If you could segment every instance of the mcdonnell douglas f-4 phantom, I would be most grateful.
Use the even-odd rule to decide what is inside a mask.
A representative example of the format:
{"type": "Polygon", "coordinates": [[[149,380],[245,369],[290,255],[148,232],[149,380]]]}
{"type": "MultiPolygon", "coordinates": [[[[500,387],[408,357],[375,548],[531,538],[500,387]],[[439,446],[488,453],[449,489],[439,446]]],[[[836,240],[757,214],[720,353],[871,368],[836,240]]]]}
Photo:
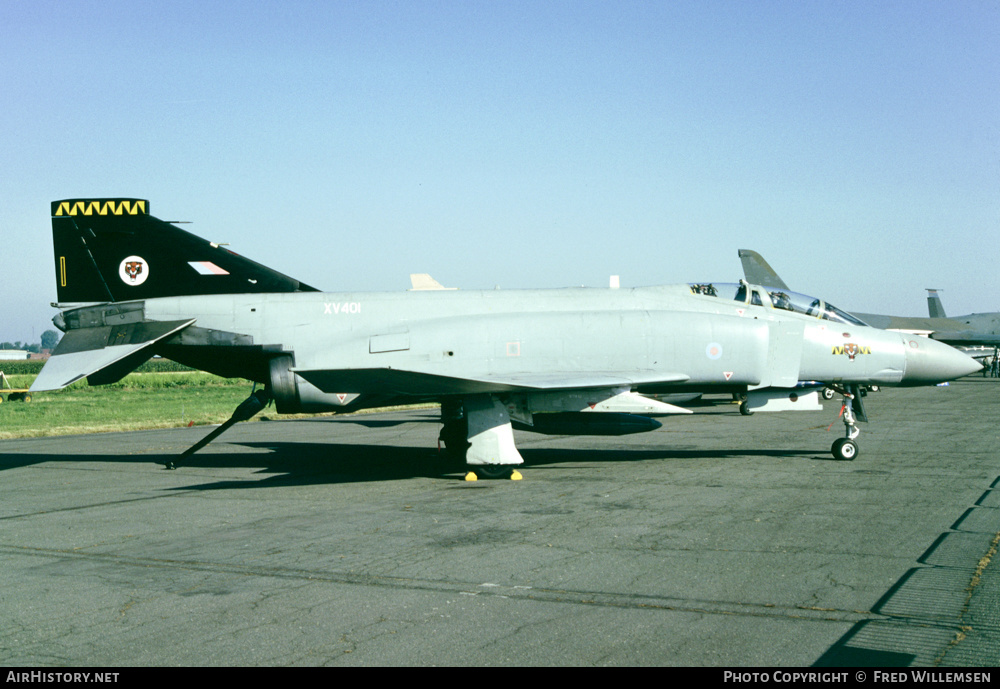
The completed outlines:
{"type": "Polygon", "coordinates": [[[393,293],[325,293],[149,215],[148,200],[120,199],[67,199],[51,205],[59,313],[53,321],[66,334],[34,383],[31,391],[59,389],[85,377],[92,386],[116,381],[156,354],[225,377],[242,377],[263,385],[237,409],[229,423],[248,418],[273,400],[279,413],[355,410],[401,403],[440,402],[445,450],[460,457],[480,476],[510,476],[523,460],[514,443],[512,427],[554,434],[622,434],[660,427],[650,416],[692,412],[657,400],[654,396],[680,392],[731,393],[754,399],[797,398],[804,380],[835,386],[845,395],[845,434],[832,446],[835,457],[851,460],[857,453],[854,401],[862,421],[859,387],[872,384],[905,386],[936,384],[980,369],[972,359],[939,342],[871,328],[822,301],[789,294],[786,301],[774,302],[769,292],[751,284],[687,284],[641,288],[460,291],[428,290],[393,293]]]}

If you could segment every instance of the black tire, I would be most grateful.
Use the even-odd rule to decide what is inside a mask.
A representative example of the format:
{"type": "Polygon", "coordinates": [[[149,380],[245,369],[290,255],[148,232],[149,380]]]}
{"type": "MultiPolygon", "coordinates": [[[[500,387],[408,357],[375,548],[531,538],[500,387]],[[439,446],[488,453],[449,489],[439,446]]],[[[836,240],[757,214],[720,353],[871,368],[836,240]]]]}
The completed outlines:
{"type": "Polygon", "coordinates": [[[464,419],[463,419],[446,424],[439,433],[439,438],[442,448],[442,453],[449,462],[453,462],[464,463],[467,451],[470,445],[467,439],[467,427],[464,419]]]}
{"type": "Polygon", "coordinates": [[[495,480],[502,479],[506,479],[510,478],[516,466],[512,465],[503,465],[491,464],[489,465],[469,465],[469,468],[473,470],[479,478],[495,480]]]}
{"type": "Polygon", "coordinates": [[[857,444],[854,440],[847,438],[839,438],[833,444],[831,450],[834,458],[843,461],[852,461],[859,455],[859,449],[857,444]]]}
{"type": "Polygon", "coordinates": [[[824,400],[829,400],[833,398],[836,394],[834,390],[830,388],[824,388],[822,392],[822,396],[824,400]]]}
{"type": "Polygon", "coordinates": [[[750,409],[747,401],[742,401],[739,407],[740,413],[745,416],[751,416],[754,412],[750,409]]]}

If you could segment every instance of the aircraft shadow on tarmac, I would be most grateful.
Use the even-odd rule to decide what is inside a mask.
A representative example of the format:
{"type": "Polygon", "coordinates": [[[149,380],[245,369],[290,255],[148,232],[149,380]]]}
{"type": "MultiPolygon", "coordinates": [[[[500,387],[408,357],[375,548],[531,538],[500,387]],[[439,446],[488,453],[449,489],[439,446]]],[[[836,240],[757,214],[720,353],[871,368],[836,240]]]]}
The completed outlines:
{"type": "MultiPolygon", "coordinates": [[[[260,466],[260,473],[276,474],[258,482],[228,481],[184,489],[251,488],[272,485],[307,485],[399,480],[411,478],[438,478],[446,480],[461,480],[469,469],[466,465],[449,460],[434,450],[426,447],[410,447],[324,443],[261,443],[239,443],[256,451],[251,454],[233,453],[190,457],[177,471],[182,471],[187,466],[194,468],[260,466]],[[268,455],[259,454],[260,449],[272,450],[268,455]]],[[[562,464],[626,463],[647,461],[696,460],[717,460],[733,457],[816,456],[814,451],[776,451],[657,450],[527,448],[520,451],[525,461],[520,470],[535,472],[556,469],[562,464]]]]}
{"type": "MultiPolygon", "coordinates": [[[[208,484],[202,488],[249,488],[276,485],[330,484],[424,478],[461,479],[469,469],[464,463],[448,460],[433,447],[421,446],[417,447],[330,443],[261,441],[225,444],[230,448],[235,446],[248,448],[249,452],[208,450],[182,459],[180,453],[106,454],[52,454],[0,453],[0,471],[49,462],[115,462],[150,465],[151,469],[160,469],[171,461],[177,463],[177,471],[182,472],[186,469],[258,469],[255,473],[276,474],[260,481],[237,480],[208,484]]],[[[794,457],[813,460],[830,460],[829,456],[815,450],[739,449],[633,449],[611,448],[607,449],[529,448],[520,451],[525,462],[521,469],[535,471],[556,469],[563,464],[627,463],[648,461],[715,460],[743,457],[794,457]]]]}
{"type": "MultiPolygon", "coordinates": [[[[259,482],[227,482],[226,487],[251,488],[276,483],[284,485],[386,481],[420,477],[461,480],[468,470],[467,465],[449,460],[432,448],[324,443],[261,443],[239,443],[254,450],[269,449],[273,452],[263,456],[256,452],[249,455],[231,454],[188,458],[188,466],[201,468],[216,465],[233,467],[265,465],[260,472],[279,474],[259,482]]],[[[560,464],[619,463],[700,459],[715,460],[733,457],[816,456],[814,451],[739,450],[730,452],[715,450],[672,450],[525,448],[520,451],[525,463],[518,468],[524,471],[540,471],[558,469],[560,464]]],[[[211,484],[202,488],[219,487],[211,484]]]]}

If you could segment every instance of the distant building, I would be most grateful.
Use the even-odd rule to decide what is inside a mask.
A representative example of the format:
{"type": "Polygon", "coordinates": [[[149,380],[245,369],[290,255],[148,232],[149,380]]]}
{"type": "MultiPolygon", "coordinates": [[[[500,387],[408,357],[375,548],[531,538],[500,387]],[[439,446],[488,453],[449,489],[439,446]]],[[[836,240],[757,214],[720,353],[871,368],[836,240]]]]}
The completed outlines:
{"type": "Polygon", "coordinates": [[[25,350],[14,350],[0,349],[0,360],[27,360],[29,357],[29,352],[25,350]]]}

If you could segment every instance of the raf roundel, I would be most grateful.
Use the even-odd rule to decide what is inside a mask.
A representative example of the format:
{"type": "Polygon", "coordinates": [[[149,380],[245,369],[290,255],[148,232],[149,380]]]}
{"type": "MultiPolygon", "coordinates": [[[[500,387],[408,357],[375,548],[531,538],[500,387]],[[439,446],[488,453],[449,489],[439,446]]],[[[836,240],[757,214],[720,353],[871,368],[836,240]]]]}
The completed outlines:
{"type": "Polygon", "coordinates": [[[141,257],[132,255],[124,258],[119,267],[119,275],[123,283],[130,286],[138,286],[144,283],[149,274],[149,267],[147,262],[141,257]]]}

